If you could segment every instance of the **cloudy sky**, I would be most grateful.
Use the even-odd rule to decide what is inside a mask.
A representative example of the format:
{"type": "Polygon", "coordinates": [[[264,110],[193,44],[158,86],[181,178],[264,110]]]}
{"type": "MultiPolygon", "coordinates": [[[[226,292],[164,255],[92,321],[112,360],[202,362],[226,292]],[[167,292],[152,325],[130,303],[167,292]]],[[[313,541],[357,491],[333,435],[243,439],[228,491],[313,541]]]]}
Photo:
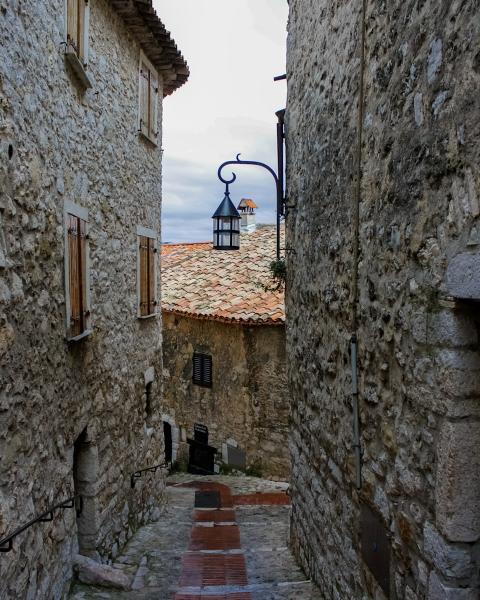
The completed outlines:
{"type": "MultiPolygon", "coordinates": [[[[162,241],[202,241],[211,239],[212,222],[211,216],[223,197],[224,187],[216,177],[219,164],[241,153],[243,159],[259,160],[276,166],[276,111],[286,106],[286,81],[273,82],[273,77],[285,73],[286,31],[288,9],[287,0],[154,0],[154,7],[190,65],[191,75],[186,85],[165,100],[163,140],[164,153],[162,241]]],[[[275,222],[275,187],[271,175],[256,167],[237,167],[237,180],[231,188],[231,198],[236,205],[242,197],[254,198],[260,208],[257,214],[257,222],[270,223],[275,222]]]]}

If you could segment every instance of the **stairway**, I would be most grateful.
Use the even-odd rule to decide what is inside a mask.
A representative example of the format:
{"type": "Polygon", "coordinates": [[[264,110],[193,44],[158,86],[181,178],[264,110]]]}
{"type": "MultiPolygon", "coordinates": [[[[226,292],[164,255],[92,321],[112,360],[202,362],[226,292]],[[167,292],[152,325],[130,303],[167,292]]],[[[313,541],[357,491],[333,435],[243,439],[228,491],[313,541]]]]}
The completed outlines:
{"type": "Polygon", "coordinates": [[[113,566],[128,575],[133,583],[131,592],[112,590],[75,583],[69,600],[321,600],[322,596],[306,578],[295,562],[287,546],[289,510],[289,499],[285,492],[286,485],[254,478],[214,476],[210,478],[182,475],[178,475],[168,480],[168,506],[160,521],[142,528],[137,532],[113,566]],[[210,508],[205,506],[197,492],[217,493],[220,502],[210,508]]]}

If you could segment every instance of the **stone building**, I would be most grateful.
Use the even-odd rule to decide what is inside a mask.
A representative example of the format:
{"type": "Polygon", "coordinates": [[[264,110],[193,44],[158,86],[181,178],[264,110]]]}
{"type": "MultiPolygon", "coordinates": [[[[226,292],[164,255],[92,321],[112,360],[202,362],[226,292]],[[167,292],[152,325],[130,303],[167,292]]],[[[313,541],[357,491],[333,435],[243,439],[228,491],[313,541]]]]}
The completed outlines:
{"type": "Polygon", "coordinates": [[[479,599],[480,513],[480,237],[479,180],[480,142],[480,6],[477,0],[361,2],[354,1],[290,0],[287,130],[288,178],[287,259],[287,361],[293,408],[292,455],[292,544],[306,570],[320,585],[327,599],[394,598],[413,600],[479,599]],[[355,371],[358,376],[358,398],[355,393],[355,371]]]}
{"type": "Polygon", "coordinates": [[[0,597],[4,599],[55,600],[63,597],[71,577],[73,555],[77,552],[108,562],[139,525],[154,517],[162,497],[163,482],[159,473],[140,479],[132,490],[129,476],[139,469],[163,462],[163,431],[158,417],[161,365],[161,317],[157,308],[159,289],[157,273],[161,194],[161,132],[162,100],[188,79],[188,67],[149,1],[65,0],[26,2],[0,0],[0,539],[59,502],[66,506],[53,512],[53,521],[36,523],[13,539],[11,551],[0,553],[0,597]],[[66,500],[78,493],[83,497],[83,509],[79,517],[66,500]]]}
{"type": "Polygon", "coordinates": [[[209,432],[209,444],[217,449],[216,463],[264,475],[285,478],[289,472],[287,438],[289,406],[286,384],[284,307],[283,291],[270,289],[269,265],[275,257],[276,231],[273,226],[259,226],[254,230],[250,218],[249,230],[241,233],[240,250],[225,251],[213,249],[212,243],[170,244],[162,246],[163,363],[164,367],[162,410],[168,439],[171,431],[173,461],[187,463],[189,451],[187,439],[193,437],[195,424],[205,425],[209,432]]]}

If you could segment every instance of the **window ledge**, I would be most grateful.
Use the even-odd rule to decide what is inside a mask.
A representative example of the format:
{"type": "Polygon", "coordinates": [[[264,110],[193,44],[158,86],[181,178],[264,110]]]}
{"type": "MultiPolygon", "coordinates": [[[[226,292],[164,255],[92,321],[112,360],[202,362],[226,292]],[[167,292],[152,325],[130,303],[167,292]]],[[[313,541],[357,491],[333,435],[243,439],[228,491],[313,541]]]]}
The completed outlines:
{"type": "Polygon", "coordinates": [[[144,316],[138,316],[137,318],[140,320],[144,320],[151,319],[158,316],[159,313],[152,313],[152,314],[144,316]]]}
{"type": "Polygon", "coordinates": [[[67,46],[65,52],[65,59],[66,61],[72,69],[79,81],[85,89],[92,88],[92,83],[87,73],[84,65],[78,57],[76,52],[71,46],[67,46]]]}
{"type": "Polygon", "coordinates": [[[77,342],[82,340],[89,336],[93,333],[93,329],[88,329],[83,332],[77,336],[73,337],[68,337],[67,340],[69,342],[77,342]]]}
{"type": "Polygon", "coordinates": [[[139,137],[144,140],[156,147],[158,146],[158,143],[157,138],[153,138],[144,133],[143,131],[139,130],[138,133],[139,133],[139,137]]]}

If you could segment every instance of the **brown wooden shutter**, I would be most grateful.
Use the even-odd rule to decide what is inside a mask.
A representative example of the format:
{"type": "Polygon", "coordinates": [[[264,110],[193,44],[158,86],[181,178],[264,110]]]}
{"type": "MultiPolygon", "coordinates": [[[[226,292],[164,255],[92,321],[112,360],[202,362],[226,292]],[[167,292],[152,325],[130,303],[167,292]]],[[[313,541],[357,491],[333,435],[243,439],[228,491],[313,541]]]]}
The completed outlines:
{"type": "Polygon", "coordinates": [[[150,96],[150,72],[147,66],[142,61],[140,71],[140,91],[139,89],[140,97],[140,130],[144,135],[149,136],[150,124],[150,104],[149,100],[150,96]]]}
{"type": "Polygon", "coordinates": [[[75,337],[86,331],[87,314],[86,310],[87,302],[86,257],[87,252],[86,245],[86,222],[78,217],[69,214],[67,226],[68,239],[69,277],[70,313],[70,337],[75,337]]]}
{"type": "Polygon", "coordinates": [[[86,7],[85,0],[77,0],[78,8],[78,25],[77,29],[78,49],[78,56],[82,61],[85,57],[85,11],[86,7]]]}
{"type": "Polygon", "coordinates": [[[148,244],[148,238],[144,236],[139,236],[139,259],[140,281],[140,316],[147,316],[149,313],[149,298],[148,275],[149,275],[148,260],[149,249],[148,244]]]}
{"type": "Polygon", "coordinates": [[[81,322],[82,332],[87,329],[87,320],[88,316],[87,311],[87,222],[81,219],[78,219],[80,236],[79,237],[79,254],[80,276],[80,287],[81,309],[81,322]]]}
{"type": "Polygon", "coordinates": [[[78,218],[72,215],[68,215],[67,233],[68,232],[69,284],[70,308],[70,336],[75,337],[81,333],[80,329],[81,325],[81,314],[79,266],[79,257],[78,252],[79,248],[78,239],[78,218]]]}
{"type": "Polygon", "coordinates": [[[155,273],[155,255],[156,251],[155,246],[155,240],[152,238],[148,238],[148,294],[149,310],[148,314],[154,314],[156,311],[156,296],[155,273]]]}
{"type": "Polygon", "coordinates": [[[67,41],[75,50],[78,54],[79,48],[79,7],[81,3],[81,0],[67,0],[67,41]]]}
{"type": "Polygon", "coordinates": [[[154,141],[156,141],[158,134],[158,80],[156,76],[153,72],[150,72],[149,103],[149,128],[150,126],[149,137],[154,141]]]}

